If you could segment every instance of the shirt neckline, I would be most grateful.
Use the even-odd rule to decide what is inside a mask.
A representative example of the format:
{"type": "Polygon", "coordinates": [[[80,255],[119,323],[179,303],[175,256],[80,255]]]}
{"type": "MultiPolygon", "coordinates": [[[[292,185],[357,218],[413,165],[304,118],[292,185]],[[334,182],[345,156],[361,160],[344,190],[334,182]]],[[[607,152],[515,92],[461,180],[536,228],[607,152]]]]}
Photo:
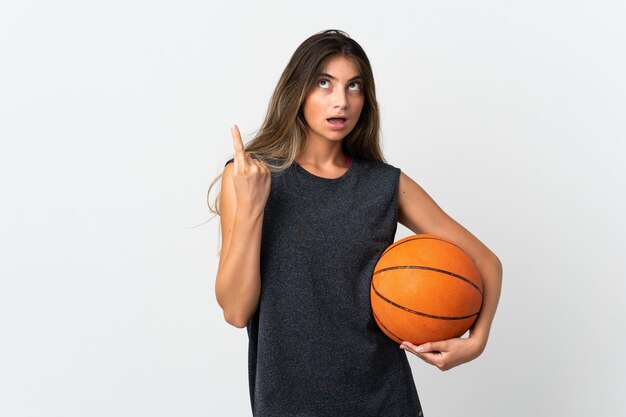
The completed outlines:
{"type": "Polygon", "coordinates": [[[307,178],[318,183],[327,184],[333,184],[341,182],[350,177],[353,173],[357,164],[357,158],[352,155],[349,155],[350,159],[350,163],[346,172],[340,176],[335,178],[327,178],[318,176],[312,173],[305,169],[301,166],[294,160],[292,165],[294,166],[297,171],[307,178]]]}

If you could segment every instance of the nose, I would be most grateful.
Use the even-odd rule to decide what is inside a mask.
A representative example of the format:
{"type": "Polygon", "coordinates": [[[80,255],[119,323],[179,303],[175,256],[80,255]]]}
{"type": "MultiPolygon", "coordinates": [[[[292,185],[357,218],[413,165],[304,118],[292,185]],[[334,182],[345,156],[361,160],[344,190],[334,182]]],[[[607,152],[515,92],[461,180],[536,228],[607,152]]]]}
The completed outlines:
{"type": "Polygon", "coordinates": [[[347,107],[347,98],[345,90],[340,88],[336,88],[334,92],[334,106],[339,108],[344,109],[347,107]]]}

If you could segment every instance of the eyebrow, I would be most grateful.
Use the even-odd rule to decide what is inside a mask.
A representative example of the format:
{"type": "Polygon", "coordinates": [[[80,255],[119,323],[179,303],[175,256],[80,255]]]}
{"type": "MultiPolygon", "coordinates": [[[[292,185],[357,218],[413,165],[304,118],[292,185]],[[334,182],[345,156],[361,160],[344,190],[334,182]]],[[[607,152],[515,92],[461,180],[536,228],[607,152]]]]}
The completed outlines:
{"type": "MultiPolygon", "coordinates": [[[[320,77],[325,76],[330,78],[334,80],[336,80],[337,79],[333,76],[327,73],[322,72],[317,76],[320,77]]],[[[362,80],[363,78],[359,75],[358,75],[349,79],[348,81],[352,81],[357,79],[362,80]]]]}

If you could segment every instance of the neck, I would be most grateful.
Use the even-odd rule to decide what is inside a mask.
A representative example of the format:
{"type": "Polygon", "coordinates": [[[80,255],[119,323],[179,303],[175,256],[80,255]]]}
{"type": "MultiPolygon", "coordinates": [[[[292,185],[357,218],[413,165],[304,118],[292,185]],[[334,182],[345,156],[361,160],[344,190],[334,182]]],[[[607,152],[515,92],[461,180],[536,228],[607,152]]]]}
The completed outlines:
{"type": "Polygon", "coordinates": [[[296,162],[301,163],[305,163],[321,167],[331,165],[346,166],[346,159],[342,151],[342,142],[329,141],[324,139],[318,141],[310,137],[306,140],[304,148],[296,159],[296,162]]]}

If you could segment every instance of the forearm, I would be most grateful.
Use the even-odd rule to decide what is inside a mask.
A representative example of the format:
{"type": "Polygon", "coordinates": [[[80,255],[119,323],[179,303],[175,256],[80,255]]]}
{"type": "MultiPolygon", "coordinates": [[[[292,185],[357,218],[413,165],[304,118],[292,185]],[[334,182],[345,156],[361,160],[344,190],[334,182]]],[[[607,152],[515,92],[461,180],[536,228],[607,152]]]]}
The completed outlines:
{"type": "Polygon", "coordinates": [[[227,321],[237,327],[243,327],[257,309],[260,295],[260,251],[263,214],[252,215],[237,209],[233,226],[232,235],[225,259],[219,266],[216,281],[216,297],[223,310],[227,321]]]}
{"type": "Polygon", "coordinates": [[[482,278],[483,286],[483,303],[478,318],[470,330],[470,338],[477,341],[480,345],[481,352],[486,346],[492,322],[495,315],[501,292],[502,278],[503,272],[501,263],[497,257],[493,255],[476,263],[482,278]]]}

